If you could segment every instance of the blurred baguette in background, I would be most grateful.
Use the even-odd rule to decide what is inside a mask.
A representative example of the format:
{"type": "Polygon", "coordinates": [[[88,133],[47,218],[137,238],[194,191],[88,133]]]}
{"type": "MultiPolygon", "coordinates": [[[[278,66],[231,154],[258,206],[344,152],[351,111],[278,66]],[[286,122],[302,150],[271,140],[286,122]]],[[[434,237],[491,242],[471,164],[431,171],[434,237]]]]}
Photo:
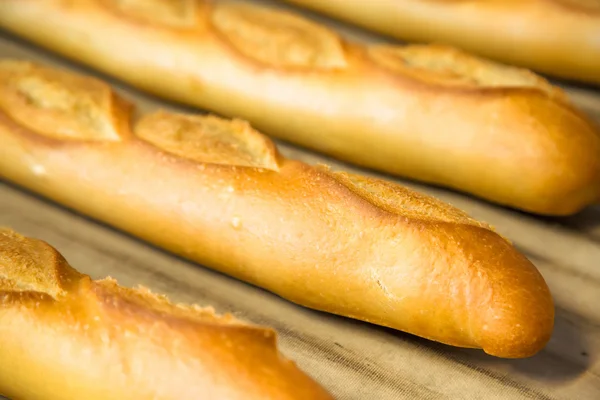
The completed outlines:
{"type": "Polygon", "coordinates": [[[428,43],[433,42],[456,46],[479,55],[510,64],[524,67],[557,77],[586,82],[600,84],[600,1],[596,0],[379,0],[372,1],[356,0],[284,0],[402,40],[428,43]]]}
{"type": "Polygon", "coordinates": [[[335,32],[297,15],[243,2],[147,0],[114,1],[4,0],[0,2],[0,26],[23,37],[160,96],[228,116],[246,119],[261,131],[356,164],[413,179],[460,190],[497,203],[542,215],[569,215],[600,199],[600,136],[590,120],[572,106],[564,92],[529,71],[496,64],[448,47],[367,45],[344,41],[335,32]]]}

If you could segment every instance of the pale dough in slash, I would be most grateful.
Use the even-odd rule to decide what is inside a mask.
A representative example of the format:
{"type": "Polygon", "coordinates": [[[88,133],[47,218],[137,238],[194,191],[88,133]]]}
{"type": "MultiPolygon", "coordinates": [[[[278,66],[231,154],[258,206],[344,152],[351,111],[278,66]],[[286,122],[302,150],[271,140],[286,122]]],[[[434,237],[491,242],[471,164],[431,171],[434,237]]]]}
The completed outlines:
{"type": "Polygon", "coordinates": [[[115,141],[120,139],[111,117],[112,99],[110,88],[94,79],[66,73],[56,69],[50,69],[22,61],[5,60],[0,62],[0,85],[3,89],[0,96],[0,108],[12,119],[37,133],[58,139],[115,141]]]}
{"type": "Polygon", "coordinates": [[[442,84],[460,86],[497,87],[530,87],[540,89],[549,94],[554,92],[552,86],[527,70],[506,66],[472,56],[454,48],[442,46],[423,46],[419,45],[403,46],[378,45],[369,47],[368,52],[370,58],[377,64],[391,71],[411,76],[421,80],[442,84]]]}
{"type": "Polygon", "coordinates": [[[136,126],[135,132],[138,137],[169,153],[198,162],[207,163],[255,167],[274,170],[278,170],[275,147],[272,142],[251,127],[247,122],[239,120],[228,120],[213,116],[197,116],[159,112],[144,116],[136,126]]]}
{"type": "Polygon", "coordinates": [[[284,12],[236,2],[219,2],[215,6],[211,16],[212,23],[216,30],[239,52],[247,57],[273,67],[292,68],[328,69],[342,68],[346,67],[345,53],[339,37],[328,29],[303,18],[284,12]]]}
{"type": "Polygon", "coordinates": [[[126,15],[135,19],[150,23],[154,23],[175,28],[186,28],[193,27],[197,22],[198,9],[202,6],[205,6],[205,2],[196,0],[111,0],[114,8],[126,15]]]}

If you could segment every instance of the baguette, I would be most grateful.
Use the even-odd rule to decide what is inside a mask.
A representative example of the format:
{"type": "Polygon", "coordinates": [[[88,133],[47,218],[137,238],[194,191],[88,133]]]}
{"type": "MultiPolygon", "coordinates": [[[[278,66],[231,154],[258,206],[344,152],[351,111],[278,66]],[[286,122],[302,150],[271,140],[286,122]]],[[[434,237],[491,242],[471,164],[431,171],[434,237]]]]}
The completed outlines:
{"type": "Polygon", "coordinates": [[[480,1],[472,0],[447,1],[435,0],[380,0],[367,2],[360,0],[284,0],[361,26],[403,40],[422,42],[441,42],[459,47],[471,52],[503,62],[521,66],[562,78],[600,84],[600,2],[596,0],[491,0],[480,1]]]}
{"type": "Polygon", "coordinates": [[[156,94],[227,116],[243,118],[262,131],[357,164],[402,176],[460,190],[505,205],[535,213],[553,215],[569,215],[600,199],[600,137],[590,121],[571,106],[563,92],[530,72],[493,64],[446,47],[410,46],[406,47],[368,46],[345,42],[328,29],[296,16],[247,4],[185,0],[147,0],[112,1],[0,0],[0,26],[29,39],[156,94]]]}
{"type": "Polygon", "coordinates": [[[130,106],[101,81],[23,61],[3,60],[0,64],[0,177],[8,180],[189,259],[265,289],[303,306],[390,327],[451,345],[478,348],[498,357],[524,357],[534,355],[550,339],[555,313],[549,288],[535,267],[508,242],[488,227],[449,205],[390,182],[315,167],[280,156],[272,142],[242,121],[160,111],[144,115],[130,125],[130,106]]]}
{"type": "Polygon", "coordinates": [[[142,287],[132,289],[119,286],[113,278],[94,280],[72,268],[58,251],[43,241],[25,237],[5,228],[0,230],[0,358],[0,393],[13,399],[42,400],[98,400],[117,399],[121,400],[276,399],[333,399],[327,393],[289,361],[278,353],[274,330],[244,324],[230,316],[216,316],[211,309],[174,304],[142,287]]]}

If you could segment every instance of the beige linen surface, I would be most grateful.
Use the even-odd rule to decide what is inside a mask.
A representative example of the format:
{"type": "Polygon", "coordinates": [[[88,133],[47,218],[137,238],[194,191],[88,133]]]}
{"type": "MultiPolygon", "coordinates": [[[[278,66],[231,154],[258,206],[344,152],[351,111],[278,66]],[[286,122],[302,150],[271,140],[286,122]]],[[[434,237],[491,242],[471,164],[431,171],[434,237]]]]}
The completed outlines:
{"type": "MultiPolygon", "coordinates": [[[[264,291],[169,254],[127,235],[0,181],[0,226],[9,226],[22,233],[45,240],[57,247],[76,268],[96,278],[111,275],[128,287],[139,283],[166,294],[175,301],[211,305],[219,312],[233,312],[239,317],[252,322],[272,326],[278,331],[283,352],[340,399],[600,399],[600,207],[591,207],[573,218],[545,219],[498,207],[458,193],[408,182],[400,182],[438,197],[495,226],[537,265],[552,290],[557,308],[555,332],[547,348],[533,358],[522,360],[494,359],[480,351],[454,348],[426,341],[407,334],[302,308],[264,291]]],[[[0,56],[36,60],[92,74],[90,69],[82,68],[9,36],[0,34],[0,56]]],[[[600,123],[600,89],[565,86],[576,104],[600,123]]],[[[185,109],[142,94],[103,76],[98,75],[111,83],[143,110],[162,108],[185,109]]],[[[282,153],[311,163],[324,162],[338,169],[354,171],[358,169],[298,148],[279,143],[282,153]]],[[[378,40],[382,39],[324,20],[355,39],[378,40]]]]}

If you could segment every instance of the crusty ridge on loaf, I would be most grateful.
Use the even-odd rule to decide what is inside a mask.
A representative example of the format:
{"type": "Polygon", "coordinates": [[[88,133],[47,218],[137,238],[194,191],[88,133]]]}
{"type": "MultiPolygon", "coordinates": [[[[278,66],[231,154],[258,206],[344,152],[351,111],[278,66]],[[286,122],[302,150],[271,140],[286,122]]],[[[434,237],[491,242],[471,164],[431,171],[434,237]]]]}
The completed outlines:
{"type": "MultiPolygon", "coordinates": [[[[9,228],[0,227],[0,292],[5,294],[26,292],[35,293],[41,296],[50,296],[53,301],[60,301],[73,293],[81,282],[91,283],[90,278],[72,268],[57,250],[43,241],[22,236],[9,228]]],[[[168,314],[200,322],[220,324],[242,324],[230,315],[220,316],[215,315],[212,308],[201,308],[197,306],[174,305],[164,296],[154,294],[148,289],[141,286],[136,289],[127,288],[118,286],[115,280],[111,278],[95,281],[92,286],[98,285],[99,291],[108,296],[111,291],[125,303],[134,306],[151,311],[157,316],[161,314],[168,314]]]]}
{"type": "Polygon", "coordinates": [[[272,329],[245,324],[229,315],[217,316],[213,309],[171,303],[165,296],[154,294],[144,287],[132,288],[121,287],[111,277],[96,281],[72,268],[54,248],[42,241],[22,236],[7,228],[1,228],[0,236],[0,318],[3,322],[0,329],[1,353],[5,364],[17,367],[12,371],[0,367],[0,393],[16,398],[41,399],[65,399],[79,397],[96,400],[104,398],[169,399],[196,399],[203,396],[222,399],[303,399],[308,398],[331,399],[327,394],[278,352],[275,333],[272,329]],[[29,371],[44,372],[39,377],[29,371]],[[53,386],[50,378],[58,379],[53,386]],[[29,364],[28,370],[20,369],[29,364]]]}
{"type": "Polygon", "coordinates": [[[435,198],[387,181],[344,172],[332,172],[326,167],[320,165],[321,169],[350,189],[373,204],[387,211],[417,220],[445,222],[459,224],[471,225],[491,230],[491,226],[472,218],[465,212],[435,198]]]}
{"type": "MultiPolygon", "coordinates": [[[[36,130],[13,116],[14,102],[0,102],[0,140],[6,157],[0,159],[0,176],[187,258],[273,292],[300,305],[379,324],[452,345],[479,348],[499,357],[527,357],[542,349],[552,333],[554,314],[552,297],[542,276],[524,256],[486,224],[478,221],[452,206],[390,182],[316,167],[281,156],[270,140],[243,121],[158,111],[131,121],[129,106],[102,83],[105,89],[90,105],[94,114],[109,122],[119,140],[79,137],[59,138],[41,127],[36,130]]],[[[85,96],[87,85],[44,72],[47,68],[38,65],[31,73],[54,77],[47,84],[74,97],[85,96]]],[[[33,120],[47,109],[30,106],[22,117],[33,120]]],[[[16,97],[13,86],[0,84],[0,97],[16,97]]],[[[94,121],[86,120],[88,130],[93,130],[94,121]]],[[[56,118],[69,118],[67,113],[56,118]]]]}
{"type": "Polygon", "coordinates": [[[44,296],[50,296],[53,300],[65,295],[82,276],[68,266],[60,254],[46,243],[28,239],[6,228],[0,228],[0,291],[5,294],[10,293],[31,292],[44,296]]]}

